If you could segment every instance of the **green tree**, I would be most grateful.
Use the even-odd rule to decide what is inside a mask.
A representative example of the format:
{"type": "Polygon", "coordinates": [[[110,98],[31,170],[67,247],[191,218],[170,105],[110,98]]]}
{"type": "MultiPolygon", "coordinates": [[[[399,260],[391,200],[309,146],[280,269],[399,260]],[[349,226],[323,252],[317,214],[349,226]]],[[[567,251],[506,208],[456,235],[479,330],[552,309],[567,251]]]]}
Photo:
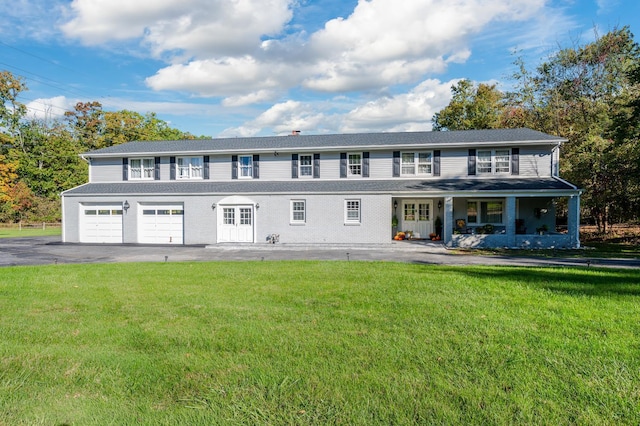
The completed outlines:
{"type": "Polygon", "coordinates": [[[19,146],[23,149],[24,140],[20,133],[20,123],[27,111],[26,106],[17,100],[18,96],[28,88],[22,79],[14,76],[13,74],[5,70],[0,72],[0,130],[3,134],[3,145],[8,145],[15,144],[19,146]]]}
{"type": "Polygon", "coordinates": [[[70,126],[72,135],[86,150],[97,149],[105,147],[104,132],[105,121],[102,106],[98,101],[91,102],[78,102],[75,106],[73,111],[66,111],[65,117],[70,126]]]}
{"type": "Polygon", "coordinates": [[[640,50],[627,26],[610,32],[585,45],[562,49],[552,55],[532,73],[522,67],[516,75],[520,85],[515,93],[508,93],[506,97],[509,110],[525,110],[520,115],[528,126],[549,133],[565,137],[570,141],[563,146],[561,167],[562,175],[585,190],[582,200],[588,216],[593,217],[603,233],[613,218],[620,220],[637,218],[637,210],[631,208],[638,191],[631,185],[637,178],[630,174],[638,168],[631,166],[629,154],[634,151],[633,139],[625,138],[621,130],[629,126],[634,127],[632,111],[631,107],[638,99],[638,83],[632,77],[640,62],[640,50]]]}
{"type": "Polygon", "coordinates": [[[448,130],[487,129],[500,127],[502,117],[504,110],[503,93],[498,90],[495,85],[489,85],[481,83],[476,86],[471,80],[463,79],[451,88],[452,98],[449,104],[432,118],[433,129],[437,131],[448,130]]]}

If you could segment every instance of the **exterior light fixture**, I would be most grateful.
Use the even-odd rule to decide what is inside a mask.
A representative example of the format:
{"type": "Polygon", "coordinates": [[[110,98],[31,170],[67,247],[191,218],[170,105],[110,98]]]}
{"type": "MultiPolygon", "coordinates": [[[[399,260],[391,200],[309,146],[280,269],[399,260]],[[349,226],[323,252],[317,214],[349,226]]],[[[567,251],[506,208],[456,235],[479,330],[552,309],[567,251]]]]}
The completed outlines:
{"type": "Polygon", "coordinates": [[[397,200],[395,200],[393,205],[394,209],[397,209],[398,205],[398,204],[397,200]]]}
{"type": "Polygon", "coordinates": [[[259,209],[260,207],[259,203],[256,203],[255,207],[257,208],[255,209],[259,209]]]}
{"type": "Polygon", "coordinates": [[[216,205],[215,201],[211,206],[212,210],[215,210],[216,206],[216,205]]]}
{"type": "Polygon", "coordinates": [[[126,199],[123,205],[123,209],[125,210],[126,213],[130,207],[130,205],[126,199]]]}
{"type": "Polygon", "coordinates": [[[442,201],[439,200],[437,206],[439,211],[440,209],[441,211],[442,205],[442,201]]]}

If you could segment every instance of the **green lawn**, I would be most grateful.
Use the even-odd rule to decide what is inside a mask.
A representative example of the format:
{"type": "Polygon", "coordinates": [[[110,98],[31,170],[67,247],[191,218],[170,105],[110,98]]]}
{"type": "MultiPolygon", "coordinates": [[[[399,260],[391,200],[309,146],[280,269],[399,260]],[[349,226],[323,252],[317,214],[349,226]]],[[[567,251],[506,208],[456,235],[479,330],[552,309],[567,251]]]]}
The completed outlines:
{"type": "Polygon", "coordinates": [[[0,269],[0,425],[249,424],[591,424],[640,424],[640,271],[555,268],[455,267],[371,262],[205,262],[12,267],[0,269]]]}
{"type": "Polygon", "coordinates": [[[4,227],[0,227],[0,238],[16,238],[25,237],[48,236],[61,235],[61,226],[48,226],[44,229],[41,227],[25,227],[20,230],[18,226],[8,227],[2,226],[4,227]]]}

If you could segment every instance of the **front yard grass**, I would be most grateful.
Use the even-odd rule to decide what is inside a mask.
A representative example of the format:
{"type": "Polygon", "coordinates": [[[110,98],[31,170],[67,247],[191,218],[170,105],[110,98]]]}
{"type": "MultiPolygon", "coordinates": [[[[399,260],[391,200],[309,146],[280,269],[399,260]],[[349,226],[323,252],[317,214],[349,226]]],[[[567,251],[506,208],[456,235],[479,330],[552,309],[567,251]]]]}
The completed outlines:
{"type": "Polygon", "coordinates": [[[44,228],[40,226],[24,227],[20,228],[15,225],[8,226],[4,225],[0,227],[0,238],[15,238],[28,237],[51,236],[61,235],[61,225],[49,225],[44,228]]]}
{"type": "Polygon", "coordinates": [[[72,265],[3,268],[0,277],[0,425],[215,424],[640,424],[640,271],[563,268],[456,267],[371,262],[218,262],[214,263],[180,263],[72,265]]]}

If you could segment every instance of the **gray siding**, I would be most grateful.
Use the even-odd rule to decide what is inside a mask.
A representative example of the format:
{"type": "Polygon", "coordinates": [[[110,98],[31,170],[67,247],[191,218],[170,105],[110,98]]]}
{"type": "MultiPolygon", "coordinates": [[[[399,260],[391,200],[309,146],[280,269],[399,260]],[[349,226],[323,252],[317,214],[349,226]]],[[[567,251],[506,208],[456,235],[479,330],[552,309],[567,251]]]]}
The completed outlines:
{"type": "Polygon", "coordinates": [[[530,148],[523,149],[520,149],[520,176],[531,177],[550,177],[552,169],[552,153],[548,150],[538,150],[530,148]]]}
{"type": "Polygon", "coordinates": [[[122,158],[91,158],[89,180],[91,182],[105,182],[122,181],[122,158]]]}
{"type": "MultiPolygon", "coordinates": [[[[548,146],[540,146],[539,149],[529,147],[520,150],[520,172],[518,177],[550,177],[552,172],[552,154],[548,146]]],[[[285,181],[291,179],[291,152],[278,152],[277,157],[274,153],[260,154],[260,180],[285,181]]],[[[467,178],[467,149],[449,149],[441,151],[441,175],[435,179],[467,178]]],[[[118,158],[104,159],[92,159],[90,176],[91,182],[116,182],[122,180],[122,160],[118,158]]],[[[393,170],[392,150],[370,151],[370,174],[369,179],[385,179],[392,178],[393,170]]],[[[231,154],[224,155],[210,155],[210,179],[214,181],[231,181],[231,154]]],[[[320,179],[332,180],[340,179],[340,151],[333,152],[322,152],[320,162],[320,179]]],[[[170,170],[169,157],[161,157],[161,181],[170,181],[170,170]]],[[[403,176],[398,179],[414,179],[416,176],[403,176]]],[[[498,176],[509,177],[509,174],[491,176],[498,176]]],[[[476,178],[482,178],[481,174],[476,178]]]]}
{"type": "MultiPolygon", "coordinates": [[[[264,195],[247,197],[261,206],[255,213],[255,227],[256,243],[266,243],[267,236],[271,234],[280,234],[280,242],[295,243],[380,243],[389,241],[391,221],[391,197],[387,195],[307,195],[302,194],[287,196],[274,196],[264,195]],[[346,199],[361,199],[361,223],[357,225],[344,225],[344,203],[346,199]],[[290,203],[291,199],[304,199],[306,203],[307,222],[303,225],[291,225],[290,220],[290,203]]],[[[225,197],[200,196],[129,196],[125,197],[65,197],[64,208],[65,242],[79,242],[80,203],[113,203],[120,204],[127,200],[131,207],[123,216],[123,243],[138,243],[138,222],[140,207],[139,203],[182,203],[184,207],[184,245],[213,244],[217,243],[217,211],[212,209],[212,203],[219,201],[225,197]]]]}
{"type": "Polygon", "coordinates": [[[387,195],[316,195],[301,194],[282,196],[262,196],[250,197],[261,204],[256,214],[256,225],[257,243],[264,243],[269,234],[280,234],[280,243],[386,243],[390,241],[391,225],[391,197],[387,195]],[[359,199],[361,203],[361,223],[358,225],[344,224],[345,199],[359,199]],[[305,200],[307,220],[304,225],[290,223],[290,208],[291,200],[305,200]]]}

